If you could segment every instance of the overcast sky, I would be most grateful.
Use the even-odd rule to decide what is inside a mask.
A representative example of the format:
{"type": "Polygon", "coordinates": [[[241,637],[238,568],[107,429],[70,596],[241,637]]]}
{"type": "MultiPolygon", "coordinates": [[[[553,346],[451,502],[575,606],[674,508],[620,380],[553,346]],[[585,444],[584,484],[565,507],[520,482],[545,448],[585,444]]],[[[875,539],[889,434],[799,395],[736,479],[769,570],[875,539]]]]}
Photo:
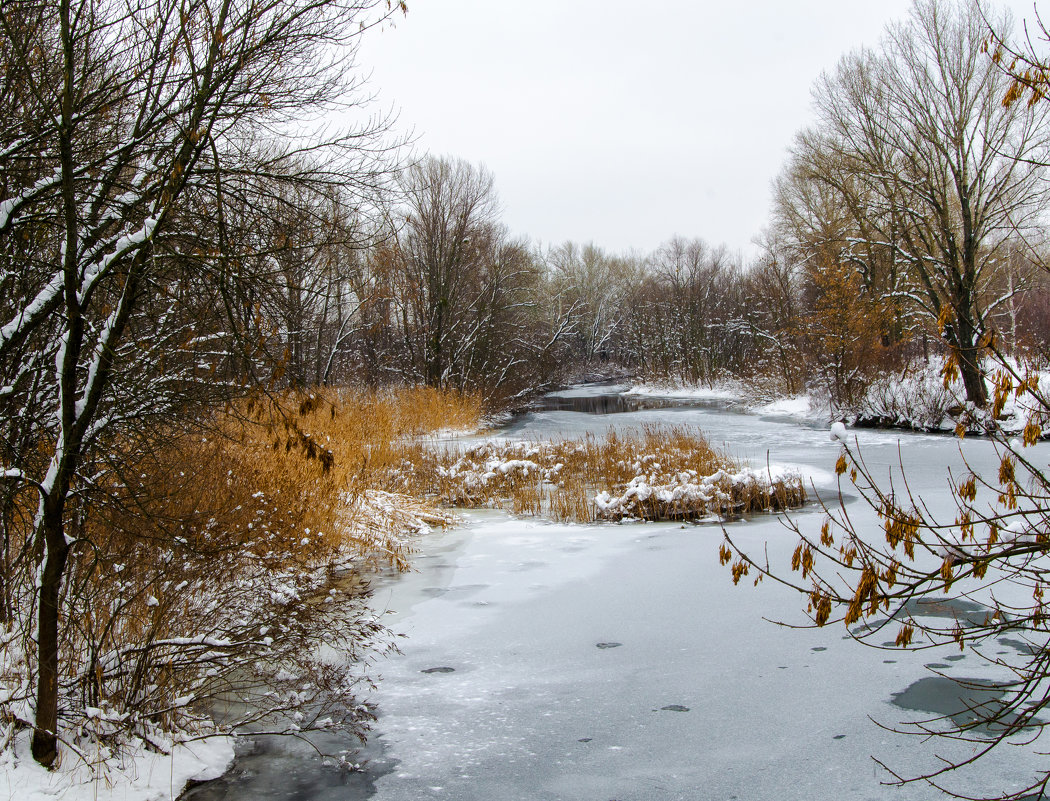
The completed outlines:
{"type": "MultiPolygon", "coordinates": [[[[782,167],[794,133],[811,119],[810,87],[821,71],[833,68],[840,56],[855,47],[877,44],[886,22],[907,16],[910,0],[753,0],[740,2],[589,0],[409,0],[409,13],[392,28],[365,37],[360,66],[373,71],[372,85],[384,104],[399,109],[399,128],[416,132],[416,151],[456,156],[488,167],[494,174],[509,230],[544,244],[591,241],[611,251],[650,251],[674,234],[695,237],[750,255],[756,251],[751,242],[768,220],[770,182],[782,167]]],[[[1017,20],[1031,14],[1032,0],[1008,2],[1017,20]]]]}

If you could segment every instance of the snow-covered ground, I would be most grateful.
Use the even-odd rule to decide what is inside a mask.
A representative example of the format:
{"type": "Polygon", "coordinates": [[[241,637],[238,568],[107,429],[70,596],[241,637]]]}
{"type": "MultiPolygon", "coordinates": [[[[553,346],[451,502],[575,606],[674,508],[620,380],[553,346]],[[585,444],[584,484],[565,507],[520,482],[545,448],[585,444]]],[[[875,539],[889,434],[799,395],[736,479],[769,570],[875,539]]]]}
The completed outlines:
{"type": "Polygon", "coordinates": [[[630,385],[623,393],[627,395],[650,396],[697,400],[739,400],[741,394],[738,387],[727,383],[714,386],[706,386],[702,385],[690,386],[663,384],[640,383],[630,385]]]}
{"type": "Polygon", "coordinates": [[[687,386],[644,383],[628,385],[624,385],[623,394],[628,397],[664,398],[680,400],[707,401],[721,401],[735,406],[744,411],[759,415],[788,417],[803,420],[823,420],[823,411],[815,407],[808,394],[781,398],[767,403],[753,404],[746,401],[741,386],[728,382],[709,386],[687,386]]]}
{"type": "MultiPolygon", "coordinates": [[[[380,664],[379,720],[363,782],[351,784],[315,759],[310,776],[289,779],[285,763],[258,759],[199,799],[308,798],[376,799],[380,801],[573,799],[634,801],[680,799],[929,799],[937,794],[925,785],[892,790],[881,783],[889,778],[871,759],[876,756],[906,775],[935,766],[935,754],[963,755],[943,742],[903,737],[876,726],[929,718],[961,708],[958,686],[932,672],[975,679],[995,678],[994,670],[971,652],[878,650],[858,645],[842,627],[800,630],[776,626],[769,619],[805,623],[800,596],[772,583],[733,585],[717,554],[722,535],[718,525],[637,524],[586,526],[519,520],[497,512],[474,512],[457,529],[429,534],[419,541],[415,572],[379,585],[374,600],[403,639],[400,654],[380,664]]],[[[516,422],[506,437],[536,439],[654,423],[696,425],[757,465],[797,468],[825,498],[835,495],[833,466],[840,447],[821,426],[709,408],[672,407],[601,416],[562,411],[539,412],[516,422]]],[[[937,511],[952,515],[945,470],[963,463],[994,472],[998,464],[989,441],[878,431],[845,431],[851,442],[856,435],[872,474],[885,477],[903,461],[912,487],[937,511]]],[[[1018,787],[1044,765],[1037,746],[1001,749],[958,778],[958,789],[990,794],[1018,787]]],[[[775,516],[761,516],[729,527],[736,544],[786,569],[797,540],[775,516]]],[[[846,493],[851,516],[861,525],[876,525],[872,515],[846,493]]],[[[819,527],[822,514],[810,508],[793,515],[809,531],[819,527]]],[[[1013,659],[1019,644],[1003,637],[991,654],[1013,659]]],[[[1038,459],[1050,458],[1050,445],[1028,452],[1038,459]]]]}
{"type": "MultiPolygon", "coordinates": [[[[624,397],[638,397],[701,401],[721,401],[757,415],[789,418],[802,421],[827,423],[834,419],[851,421],[862,419],[885,426],[891,425],[918,430],[935,430],[952,431],[958,422],[948,414],[949,409],[966,407],[965,396],[960,379],[955,379],[946,390],[941,360],[933,359],[930,363],[911,367],[899,374],[886,374],[870,383],[854,409],[832,409],[825,392],[817,389],[810,393],[758,402],[750,399],[744,385],[734,380],[717,381],[713,386],[641,383],[617,387],[624,397]]],[[[1042,421],[1046,414],[1031,396],[1009,391],[997,422],[1007,432],[1021,432],[1032,418],[1042,421]]],[[[1050,389],[1050,370],[1031,371],[1015,360],[1008,360],[1003,366],[988,362],[985,382],[989,398],[995,398],[995,376],[1004,366],[1015,375],[1032,379],[1043,393],[1050,389]]],[[[1012,386],[1018,384],[1011,376],[1012,386]]]]}
{"type": "Polygon", "coordinates": [[[84,754],[86,760],[77,758],[67,749],[63,749],[61,762],[55,770],[47,771],[32,759],[29,748],[29,735],[27,731],[15,741],[14,748],[0,753],[0,797],[16,801],[162,801],[175,797],[190,781],[206,781],[222,776],[234,759],[233,740],[226,736],[172,745],[168,754],[129,745],[119,759],[106,759],[104,754],[84,754]]]}
{"type": "Polygon", "coordinates": [[[774,415],[803,419],[813,419],[817,416],[813,408],[810,397],[806,395],[787,397],[754,408],[755,414],[774,415]]]}

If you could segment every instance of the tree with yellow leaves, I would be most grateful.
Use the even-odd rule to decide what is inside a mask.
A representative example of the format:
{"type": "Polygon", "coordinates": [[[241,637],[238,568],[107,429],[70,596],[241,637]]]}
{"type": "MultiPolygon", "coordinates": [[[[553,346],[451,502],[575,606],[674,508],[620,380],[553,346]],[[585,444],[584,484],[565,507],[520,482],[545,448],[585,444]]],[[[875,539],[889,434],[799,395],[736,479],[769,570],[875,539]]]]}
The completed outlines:
{"type": "Polygon", "coordinates": [[[883,364],[887,349],[883,342],[883,336],[888,327],[890,316],[887,303],[865,291],[860,273],[822,250],[809,269],[811,285],[815,295],[811,310],[803,319],[799,336],[804,341],[811,364],[811,371],[830,399],[833,415],[847,414],[860,406],[865,391],[883,364]]]}

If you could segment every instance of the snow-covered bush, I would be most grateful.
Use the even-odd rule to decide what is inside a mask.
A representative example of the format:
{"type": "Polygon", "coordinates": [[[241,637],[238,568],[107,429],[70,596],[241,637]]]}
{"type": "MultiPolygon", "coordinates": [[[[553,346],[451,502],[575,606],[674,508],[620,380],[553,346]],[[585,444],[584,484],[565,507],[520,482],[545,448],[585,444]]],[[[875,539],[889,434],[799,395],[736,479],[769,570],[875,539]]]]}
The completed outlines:
{"type": "Polygon", "coordinates": [[[838,410],[837,416],[843,416],[855,423],[884,427],[898,427],[926,431],[957,429],[979,433],[995,432],[1020,433],[1031,425],[1046,426],[1048,419],[1047,411],[1032,400],[1030,390],[1050,384],[1050,375],[1030,365],[1004,358],[984,376],[988,397],[996,399],[988,409],[980,410],[965,402],[963,388],[958,378],[950,372],[946,381],[944,360],[940,359],[912,363],[905,370],[880,374],[869,384],[856,408],[838,410]]]}
{"type": "Polygon", "coordinates": [[[960,405],[955,392],[945,387],[942,361],[914,364],[902,371],[889,372],[878,375],[869,383],[855,408],[845,410],[848,416],[858,423],[882,426],[895,426],[920,430],[936,430],[941,428],[951,409],[960,405]]]}

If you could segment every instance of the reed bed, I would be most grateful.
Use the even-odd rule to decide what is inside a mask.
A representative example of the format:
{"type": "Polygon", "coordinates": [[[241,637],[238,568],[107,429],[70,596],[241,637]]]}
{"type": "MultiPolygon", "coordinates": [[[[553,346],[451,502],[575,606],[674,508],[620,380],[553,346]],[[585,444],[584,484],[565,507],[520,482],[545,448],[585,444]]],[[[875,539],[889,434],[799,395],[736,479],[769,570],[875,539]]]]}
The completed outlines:
{"type": "Polygon", "coordinates": [[[439,451],[418,445],[405,452],[402,464],[390,470],[390,487],[416,497],[430,498],[447,506],[504,508],[518,514],[543,515],[559,521],[590,522],[631,519],[658,520],[722,520],[741,515],[797,507],[807,499],[801,476],[792,473],[776,474],[744,467],[724,453],[712,448],[699,431],[682,427],[651,427],[632,437],[611,432],[604,438],[592,437],[554,442],[488,442],[463,450],[449,448],[439,451]]]}
{"type": "MultiPolygon", "coordinates": [[[[379,485],[391,465],[402,463],[405,444],[424,434],[451,427],[477,429],[482,407],[478,398],[424,388],[407,388],[384,393],[344,390],[327,390],[258,397],[234,404],[193,432],[167,432],[110,476],[93,514],[84,514],[84,537],[95,545],[78,568],[85,592],[115,596],[96,603],[82,625],[90,631],[114,628],[109,611],[118,596],[122,639],[132,641],[157,628],[166,611],[149,602],[168,586],[167,597],[180,604],[169,587],[185,585],[187,596],[197,583],[238,581],[238,571],[247,563],[265,570],[276,585],[310,573],[383,568],[407,569],[410,537],[430,527],[451,524],[451,514],[424,499],[385,492],[379,485]],[[225,576],[214,575],[209,568],[224,564],[225,576]],[[103,580],[117,572],[121,582],[103,580]]],[[[189,609],[182,609],[178,618],[192,617],[189,609]]]]}
{"type": "Polygon", "coordinates": [[[451,431],[474,431],[480,424],[483,408],[479,397],[424,387],[412,387],[382,392],[351,390],[320,390],[252,400],[229,412],[222,424],[225,457],[235,464],[235,473],[248,475],[253,491],[281,498],[277,506],[286,510],[284,544],[303,544],[302,530],[312,531],[307,547],[313,553],[339,548],[358,558],[365,556],[406,570],[406,537],[432,526],[446,526],[452,517],[424,497],[393,493],[387,485],[386,474],[419,446],[420,437],[451,431]]]}
{"type": "MultiPolygon", "coordinates": [[[[212,594],[199,588],[239,581],[242,571],[262,570],[275,587],[288,586],[311,574],[407,567],[412,535],[453,522],[450,513],[426,499],[383,491],[387,469],[402,462],[404,447],[420,435],[453,426],[474,430],[480,422],[481,404],[474,398],[420,387],[385,393],[332,390],[259,397],[235,404],[195,431],[159,433],[153,445],[124,456],[124,467],[100,482],[97,502],[82,516],[81,537],[94,546],[73,556],[77,591],[95,599],[80,625],[88,641],[111,638],[134,642],[146,636],[165,636],[169,621],[182,626],[194,616],[187,604],[212,594]],[[168,614],[168,602],[179,614],[168,614]]],[[[302,586],[324,585],[328,579],[320,574],[302,586]]],[[[32,531],[27,526],[22,535],[26,543],[32,531]]]]}

